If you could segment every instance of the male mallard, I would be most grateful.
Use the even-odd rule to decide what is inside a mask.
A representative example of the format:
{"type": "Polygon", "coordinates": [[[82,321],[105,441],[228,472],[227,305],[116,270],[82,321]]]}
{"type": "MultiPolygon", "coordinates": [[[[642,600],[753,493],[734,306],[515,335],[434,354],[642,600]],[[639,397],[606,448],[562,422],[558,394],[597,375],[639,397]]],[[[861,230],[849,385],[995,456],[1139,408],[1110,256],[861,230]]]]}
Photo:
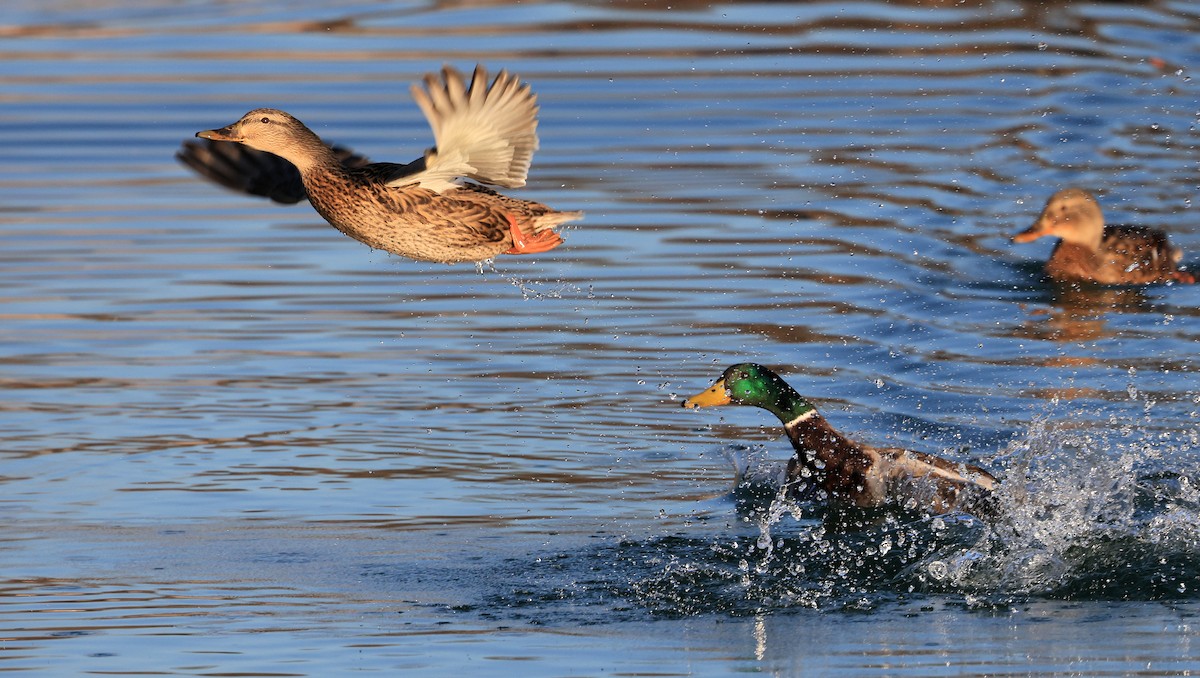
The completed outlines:
{"type": "Polygon", "coordinates": [[[779,418],[795,450],[787,468],[786,483],[792,496],[796,496],[812,482],[823,489],[830,499],[864,508],[880,506],[892,502],[904,507],[935,513],[983,508],[983,502],[999,483],[992,475],[977,466],[955,463],[932,455],[895,448],[875,448],[848,439],[832,428],[811,404],[774,372],[758,364],[744,363],[729,367],[710,388],[684,401],[685,409],[731,404],[760,407],[773,413],[779,418]]]}
{"type": "Polygon", "coordinates": [[[1037,221],[1029,228],[1013,236],[1014,243],[1026,243],[1044,236],[1055,236],[1060,238],[1045,266],[1045,272],[1052,279],[1063,281],[1088,281],[1106,284],[1136,284],[1174,281],[1188,283],[1196,282],[1193,275],[1175,267],[1181,257],[1180,250],[1171,246],[1165,233],[1158,229],[1136,226],[1105,225],[1101,207],[1091,194],[1079,188],[1068,188],[1055,193],[1048,201],[1037,221]]]}
{"type": "Polygon", "coordinates": [[[252,110],[230,126],[196,133],[209,144],[187,143],[177,157],[201,173],[229,187],[289,203],[305,197],[332,226],[367,245],[418,260],[449,263],[486,260],[503,253],[524,254],[548,251],[563,242],[552,228],[582,216],[582,212],[559,212],[539,203],[505,196],[463,178],[507,188],[524,186],[533,153],[538,148],[536,95],[516,77],[502,70],[488,87],[486,69],[477,65],[468,87],[459,71],[446,66],[440,80],[434,75],[425,76],[424,88],[414,85],[411,92],[432,127],[436,145],[410,164],[371,163],[342,149],[331,148],[299,120],[280,110],[265,108],[252,110]],[[237,142],[238,147],[216,142],[237,142]]]}

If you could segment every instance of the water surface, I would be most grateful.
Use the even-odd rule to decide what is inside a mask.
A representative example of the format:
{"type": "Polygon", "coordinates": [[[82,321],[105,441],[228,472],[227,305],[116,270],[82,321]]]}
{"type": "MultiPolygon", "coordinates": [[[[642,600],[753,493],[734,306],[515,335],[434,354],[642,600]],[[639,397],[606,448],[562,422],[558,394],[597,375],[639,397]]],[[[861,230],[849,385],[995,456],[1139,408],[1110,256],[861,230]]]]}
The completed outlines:
{"type": "Polygon", "coordinates": [[[1198,503],[1197,287],[1065,290],[1038,275],[1051,244],[1009,245],[1058,187],[1096,189],[1111,220],[1163,225],[1200,266],[1195,214],[1200,13],[1186,3],[495,4],[288,3],[275,5],[78,3],[17,3],[0,23],[0,224],[6,245],[0,251],[0,669],[100,673],[327,675],[347,671],[509,674],[902,674],[1177,675],[1197,667],[1198,503]],[[326,138],[381,160],[410,161],[432,140],[407,86],[445,62],[468,68],[477,61],[519,72],[541,96],[541,146],[523,196],[588,215],[551,254],[498,259],[495,271],[416,263],[369,250],[329,228],[306,206],[274,206],[206,184],[171,158],[180,141],[264,104],[289,110],[326,138]],[[1005,527],[898,515],[835,530],[817,505],[777,518],[763,539],[772,475],[790,452],[766,413],[747,409],[682,412],[679,398],[707,386],[726,364],[749,359],[777,368],[839,428],[868,442],[901,444],[986,466],[1004,478],[1014,505],[1005,527]]]}

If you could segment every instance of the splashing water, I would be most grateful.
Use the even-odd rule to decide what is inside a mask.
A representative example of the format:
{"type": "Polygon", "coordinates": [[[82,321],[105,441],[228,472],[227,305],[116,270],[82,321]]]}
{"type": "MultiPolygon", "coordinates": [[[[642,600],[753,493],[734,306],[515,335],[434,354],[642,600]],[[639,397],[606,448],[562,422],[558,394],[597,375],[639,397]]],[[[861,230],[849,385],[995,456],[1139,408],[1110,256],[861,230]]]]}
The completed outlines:
{"type": "Polygon", "coordinates": [[[506,280],[519,289],[523,300],[530,300],[557,299],[562,298],[567,294],[579,294],[583,290],[577,285],[561,280],[557,281],[551,289],[544,289],[540,287],[548,283],[544,281],[525,280],[505,275],[506,280]]]}
{"type": "Polygon", "coordinates": [[[706,543],[701,540],[624,545],[633,553],[643,549],[655,555],[641,560],[642,571],[625,571],[631,583],[617,588],[657,614],[682,615],[719,611],[738,615],[793,608],[864,610],[911,595],[960,595],[968,605],[1004,605],[1034,596],[1062,599],[1155,600],[1194,597],[1200,589],[1200,493],[1194,470],[1178,466],[1191,458],[1192,440],[1186,431],[1171,443],[1147,421],[1141,424],[1113,421],[1082,425],[1083,416],[1037,418],[1025,433],[998,454],[991,467],[1005,473],[998,495],[999,514],[991,524],[960,514],[920,516],[893,510],[832,510],[822,501],[790,501],[781,487],[783,468],[757,448],[735,447],[729,453],[740,477],[732,495],[742,522],[757,533],[723,536],[706,543]]]}
{"type": "MultiPolygon", "coordinates": [[[[583,292],[582,288],[575,284],[562,280],[557,281],[551,289],[541,289],[549,283],[544,281],[526,280],[500,271],[496,268],[494,259],[488,259],[476,263],[477,272],[481,275],[485,275],[487,271],[494,273],[519,289],[525,301],[531,300],[558,299],[568,294],[578,295],[583,292]]],[[[591,298],[590,292],[587,297],[591,298]]]]}
{"type": "Polygon", "coordinates": [[[1149,601],[1200,598],[1200,475],[1195,462],[1196,431],[1161,432],[1147,414],[1141,423],[1057,412],[1038,418],[987,464],[1003,478],[997,494],[997,515],[988,523],[964,514],[926,516],[895,509],[835,509],[819,496],[790,499],[783,488],[785,466],[764,447],[737,445],[724,449],[738,478],[729,493],[738,520],[701,521],[674,534],[620,541],[551,559],[552,567],[517,562],[512,578],[522,580],[521,592],[562,606],[565,615],[603,608],[603,615],[647,614],[664,617],[716,614],[747,616],[798,609],[865,611],[927,597],[950,597],[969,607],[1004,607],[1028,599],[1149,601]],[[706,536],[697,531],[703,524],[712,531],[706,536]]]}
{"type": "Polygon", "coordinates": [[[996,596],[1041,595],[1072,598],[1117,596],[1122,599],[1155,599],[1189,594],[1200,582],[1200,528],[1196,487],[1185,473],[1163,471],[1158,462],[1168,450],[1150,444],[1148,433],[1126,424],[1088,430],[1038,419],[1023,438],[1014,442],[999,458],[1008,469],[999,494],[1002,509],[1000,517],[975,544],[938,555],[912,567],[918,580],[936,590],[964,590],[996,596]]]}

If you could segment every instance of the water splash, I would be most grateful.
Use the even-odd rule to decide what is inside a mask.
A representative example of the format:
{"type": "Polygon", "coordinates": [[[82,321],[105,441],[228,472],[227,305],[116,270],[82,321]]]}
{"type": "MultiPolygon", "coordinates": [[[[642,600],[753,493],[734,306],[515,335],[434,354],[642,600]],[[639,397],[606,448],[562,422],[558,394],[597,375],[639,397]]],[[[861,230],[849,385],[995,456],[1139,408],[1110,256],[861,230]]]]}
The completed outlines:
{"type": "MultiPolygon", "coordinates": [[[[1194,457],[1195,431],[1157,431],[1148,416],[1141,421],[1107,420],[1080,413],[1051,413],[1034,421],[988,464],[1002,474],[998,517],[990,524],[963,514],[927,516],[891,509],[834,509],[819,497],[791,499],[781,490],[786,468],[762,446],[731,446],[724,451],[738,475],[729,495],[737,521],[696,522],[675,534],[619,541],[553,558],[531,567],[525,560],[513,566],[522,581],[520,595],[561,603],[565,613],[610,618],[614,615],[673,617],[713,614],[753,616],[797,609],[857,612],[928,597],[949,598],[969,607],[1005,607],[1030,598],[1141,601],[1200,597],[1200,485],[1194,457]]],[[[512,606],[519,595],[498,597],[496,606],[512,606]]]]}
{"type": "MultiPolygon", "coordinates": [[[[524,301],[533,300],[556,299],[563,298],[568,295],[580,295],[584,292],[580,286],[561,279],[553,283],[545,281],[527,280],[499,271],[496,267],[493,259],[476,262],[477,272],[482,276],[489,271],[497,275],[519,289],[524,301]]],[[[587,298],[591,298],[590,292],[587,298]]]]}
{"type": "Polygon", "coordinates": [[[975,543],[941,553],[911,568],[918,580],[933,590],[969,591],[994,597],[1041,595],[1070,598],[1118,596],[1122,599],[1158,599],[1193,592],[1200,583],[1200,514],[1194,485],[1188,475],[1161,469],[1163,455],[1181,451],[1152,445],[1146,429],[1114,421],[1107,427],[1080,427],[1067,418],[1059,424],[1042,419],[1034,421],[1026,435],[1012,443],[1000,457],[1008,471],[999,493],[1001,516],[975,543]]]}
{"type": "Polygon", "coordinates": [[[1191,461],[1194,434],[1183,431],[1172,437],[1154,429],[1147,406],[1143,421],[1106,420],[1074,414],[1040,417],[994,458],[992,467],[1005,472],[998,498],[999,514],[990,524],[962,514],[921,516],[894,510],[833,510],[822,500],[792,501],[781,488],[783,467],[767,459],[760,448],[734,447],[728,452],[740,476],[732,495],[743,525],[754,531],[674,550],[665,564],[634,573],[625,594],[658,614],[683,615],[718,611],[741,615],[793,608],[863,610],[913,595],[955,595],[968,605],[1004,605],[1032,597],[1063,599],[1158,600],[1200,596],[1200,491],[1194,470],[1181,466],[1191,461]]]}

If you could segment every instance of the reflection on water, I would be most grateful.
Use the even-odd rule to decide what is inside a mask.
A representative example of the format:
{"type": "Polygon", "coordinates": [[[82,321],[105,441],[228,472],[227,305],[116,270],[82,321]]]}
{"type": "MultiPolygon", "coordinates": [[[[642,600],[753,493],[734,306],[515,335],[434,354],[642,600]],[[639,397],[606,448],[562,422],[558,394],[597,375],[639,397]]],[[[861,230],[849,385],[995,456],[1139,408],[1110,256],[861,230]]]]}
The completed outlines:
{"type": "MultiPolygon", "coordinates": [[[[1155,313],[1154,302],[1149,298],[1145,289],[1138,287],[1110,287],[1046,282],[1046,300],[1031,309],[1029,322],[1016,329],[1015,336],[1061,342],[1088,342],[1116,338],[1118,333],[1106,329],[1106,316],[1113,313],[1155,313]]],[[[1089,357],[1077,356],[1072,364],[1088,364],[1089,357]]]]}
{"type": "Polygon", "coordinates": [[[4,511],[0,669],[331,674],[352,665],[375,670],[601,673],[698,672],[933,673],[955,664],[992,672],[1167,673],[1194,665],[1197,479],[1196,288],[1086,289],[1047,286],[1038,273],[1051,244],[1011,248],[1007,235],[1034,218],[1044,196],[1067,184],[1102,189],[1113,221],[1160,224],[1197,261],[1195,86],[1200,16],[1184,5],[1163,3],[624,4],[386,4],[354,2],[263,5],[20,2],[5,13],[0,173],[0,511],[4,511]],[[466,69],[477,60],[521,74],[539,93],[541,146],[524,197],[589,213],[559,250],[485,270],[417,264],[373,252],[331,230],[308,207],[267,205],[205,184],[171,158],[181,140],[261,104],[289,109],[326,138],[380,159],[410,159],[430,137],[406,86],[445,61],[466,69]],[[712,428],[677,407],[721,365],[748,359],[778,368],[850,435],[983,463],[1003,475],[1014,506],[1006,525],[896,517],[836,530],[815,505],[773,523],[768,558],[758,521],[788,447],[755,413],[731,410],[712,428]]]}

